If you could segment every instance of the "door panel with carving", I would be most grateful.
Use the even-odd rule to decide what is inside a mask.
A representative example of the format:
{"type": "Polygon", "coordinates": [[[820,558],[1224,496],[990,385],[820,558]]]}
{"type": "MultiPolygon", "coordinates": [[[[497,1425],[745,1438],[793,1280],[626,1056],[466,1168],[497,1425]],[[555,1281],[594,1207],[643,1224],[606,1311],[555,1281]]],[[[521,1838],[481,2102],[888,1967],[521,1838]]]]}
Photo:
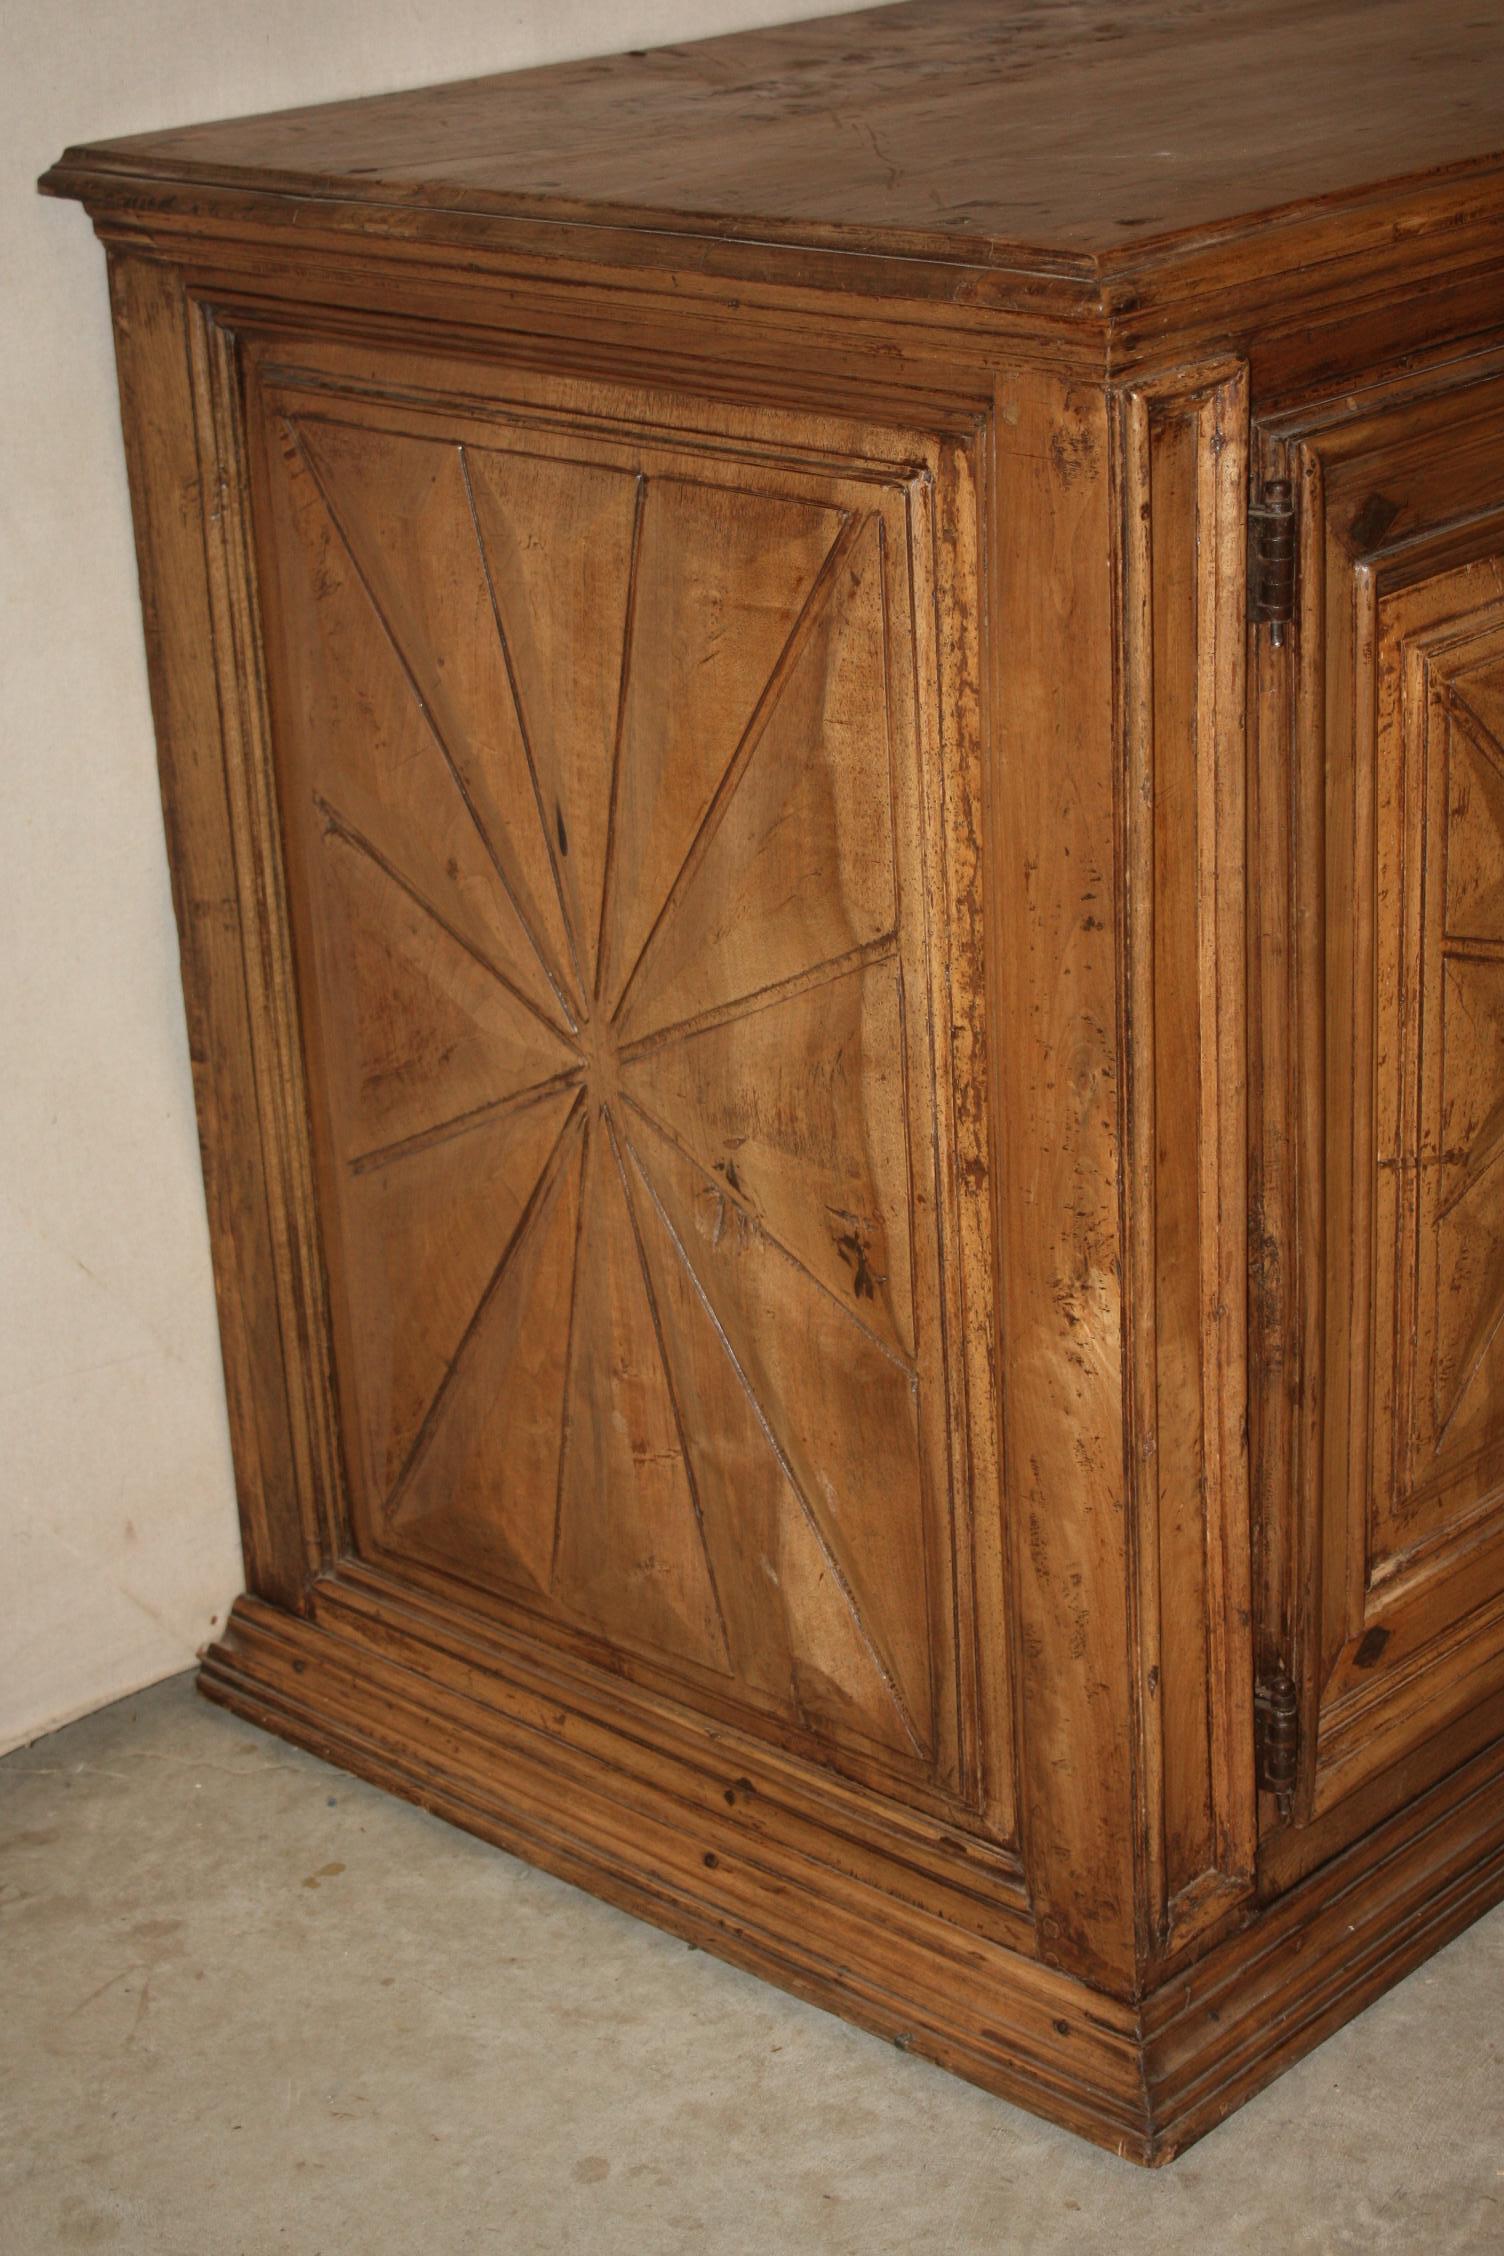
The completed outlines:
{"type": "Polygon", "coordinates": [[[1271,1576],[1264,1629],[1265,1667],[1293,1670],[1304,1708],[1298,1815],[1317,1818],[1436,1738],[1439,1748],[1504,1682],[1504,380],[1474,369],[1419,399],[1352,402],[1328,425],[1275,431],[1303,499],[1299,681],[1292,744],[1291,997],[1298,1034],[1284,1120],[1295,1154],[1286,1255],[1296,1389],[1290,1494],[1263,1492],[1271,1576]]]}
{"type": "Polygon", "coordinates": [[[742,434],[723,407],[709,438],[642,395],[451,398],[433,371],[341,389],[333,347],[304,383],[284,367],[251,394],[261,580],[304,1035],[320,1052],[314,1130],[352,1545],[361,1557],[466,1593],[481,1611],[712,1706],[865,1777],[895,1777],[999,1815],[1009,1791],[990,1767],[967,1606],[964,1403],[945,1345],[962,1327],[950,1195],[960,1178],[932,1037],[934,996],[951,995],[934,594],[936,448],[843,453],[826,427],[765,412],[742,434]]]}

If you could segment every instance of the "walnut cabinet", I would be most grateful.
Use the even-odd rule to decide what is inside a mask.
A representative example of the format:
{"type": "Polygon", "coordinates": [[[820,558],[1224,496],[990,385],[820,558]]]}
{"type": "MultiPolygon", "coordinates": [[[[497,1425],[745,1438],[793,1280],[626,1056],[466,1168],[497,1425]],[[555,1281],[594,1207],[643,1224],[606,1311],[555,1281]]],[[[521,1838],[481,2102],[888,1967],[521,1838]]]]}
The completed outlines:
{"type": "Polygon", "coordinates": [[[1484,93],[1504,93],[1504,32],[1460,0],[1019,9],[937,0],[675,49],[70,150],[43,185],[85,203],[107,248],[249,1587],[200,1678],[209,1696],[601,1894],[1141,2161],[1164,2160],[1504,1892],[1504,181],[1484,93]]]}

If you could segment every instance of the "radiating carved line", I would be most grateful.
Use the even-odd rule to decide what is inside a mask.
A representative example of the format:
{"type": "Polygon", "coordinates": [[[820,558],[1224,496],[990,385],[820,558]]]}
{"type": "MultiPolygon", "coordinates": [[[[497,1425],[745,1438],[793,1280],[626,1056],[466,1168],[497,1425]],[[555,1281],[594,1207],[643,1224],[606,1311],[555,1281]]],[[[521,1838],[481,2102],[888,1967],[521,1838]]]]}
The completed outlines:
{"type": "Polygon", "coordinates": [[[562,983],[523,909],[517,888],[486,825],[367,574],[341,516],[294,422],[286,424],[302,462],[313,482],[415,702],[455,786],[508,901],[571,1030],[577,1025],[562,983]]]}
{"type": "MultiPolygon", "coordinates": [[[[1479,764],[1478,773],[1490,818],[1497,832],[1504,837],[1504,749],[1459,691],[1455,682],[1446,686],[1445,703],[1449,731],[1446,762],[1449,798],[1454,783],[1456,742],[1459,738],[1474,754],[1479,764]]],[[[1443,895],[1445,929],[1442,941],[1443,957],[1488,962],[1504,962],[1504,943],[1485,935],[1473,935],[1456,931],[1450,924],[1450,888],[1444,874],[1443,895]]],[[[1449,823],[1442,836],[1442,872],[1449,872],[1453,833],[1449,823]]]]}
{"type": "Polygon", "coordinates": [[[408,1136],[360,1154],[346,1163],[351,1174],[363,1175],[418,1154],[507,1115],[528,1108],[564,1090],[583,1075],[583,1064],[574,1065],[555,1075],[500,1098],[490,1100],[408,1136]]]}
{"type": "Polygon", "coordinates": [[[623,1043],[618,1054],[622,1064],[636,1063],[675,1041],[688,1040],[772,1008],[819,987],[837,982],[855,971],[892,960],[898,951],[897,934],[890,932],[762,988],[751,991],[623,1043]]]}
{"type": "Polygon", "coordinates": [[[475,502],[466,448],[462,445],[457,448],[464,492],[510,691],[520,739],[532,787],[538,819],[581,1000],[580,1021],[588,1020],[590,991],[570,914],[536,763],[526,711],[475,502]]]}
{"type": "MultiPolygon", "coordinates": [[[[888,874],[897,916],[902,923],[903,878],[900,864],[899,841],[902,830],[895,739],[895,689],[899,665],[893,633],[890,538],[886,517],[877,511],[878,593],[882,643],[882,723],[884,766],[888,789],[888,874]]],[[[903,570],[900,597],[907,611],[910,648],[915,657],[904,678],[915,742],[924,742],[918,655],[921,645],[918,618],[919,595],[913,571],[903,570]]],[[[945,648],[945,631],[937,577],[931,575],[929,591],[936,651],[945,648]]],[[[903,502],[906,563],[918,545],[911,492],[905,492],[903,502]]]]}
{"type": "Polygon", "coordinates": [[[546,1210],[562,1171],[562,1153],[572,1127],[582,1118],[584,1093],[579,1092],[571,1105],[517,1221],[449,1359],[399,1473],[382,1507],[388,1520],[396,1512],[439,1423],[441,1413],[464,1360],[516,1254],[536,1219],[546,1210]]]}
{"type": "Polygon", "coordinates": [[[630,684],[631,659],[634,639],[640,554],[648,480],[640,473],[636,484],[633,529],[630,549],[622,644],[622,659],[613,743],[596,956],[596,972],[593,999],[598,1006],[603,995],[606,972],[607,922],[615,860],[615,839],[621,754],[630,684]]]}
{"type": "Polygon", "coordinates": [[[1449,719],[1483,760],[1492,768],[1500,781],[1504,783],[1504,751],[1491,729],[1468,701],[1459,683],[1455,680],[1446,685],[1445,697],[1449,719]]]}
{"type": "Polygon", "coordinates": [[[867,1627],[860,1605],[839,1558],[767,1416],[748,1375],[740,1361],[698,1271],[657,1194],[639,1152],[629,1138],[627,1147],[647,1194],[679,1258],[769,1446],[824,1557],[861,1640],[885,1688],[916,1755],[924,1760],[929,1751],[916,1726],[902,1691],[867,1627]]]}
{"type": "MultiPolygon", "coordinates": [[[[1461,737],[1492,777],[1494,790],[1504,786],[1504,752],[1493,733],[1468,702],[1455,681],[1446,688],[1447,715],[1453,734],[1461,737]]],[[[1504,1099],[1500,1100],[1483,1124],[1475,1138],[1458,1185],[1436,1211],[1437,1221],[1444,1219],[1488,1173],[1504,1148],[1504,1099]]],[[[1443,960],[1504,962],[1504,944],[1449,933],[1443,941],[1443,960]]],[[[1452,757],[1449,743],[1447,765],[1449,787],[1452,781],[1452,757]]],[[[1491,802],[1490,811],[1497,825],[1499,812],[1491,802]]]]}
{"type": "Polygon", "coordinates": [[[786,1243],[769,1229],[763,1216],[744,1199],[732,1191],[725,1179],[713,1173],[649,1109],[624,1089],[621,1099],[657,1135],[700,1175],[721,1200],[747,1217],[767,1244],[785,1259],[853,1325],[913,1385],[917,1379],[915,1365],[869,1325],[853,1307],[825,1281],[818,1277],[786,1243]]]}
{"type": "Polygon", "coordinates": [[[1454,1390],[1449,1407],[1437,1430],[1434,1454],[1439,1455],[1480,1370],[1504,1322],[1504,1258],[1496,1256],[1493,1266],[1492,1293],[1484,1299],[1483,1309],[1466,1354],[1461,1376],[1454,1390]]]}
{"type": "Polygon", "coordinates": [[[609,1108],[603,1108],[603,1116],[620,1178],[647,1301],[664,1381],[675,1423],[698,1536],[713,1601],[727,1670],[735,1670],[729,1632],[706,1534],[703,1508],[685,1423],[673,1377],[662,1322],[627,1171],[609,1108]]]}
{"type": "Polygon", "coordinates": [[[1489,1172],[1504,1150],[1504,1098],[1500,1098],[1481,1127],[1466,1157],[1461,1178],[1456,1188],[1436,1208],[1436,1221],[1444,1220],[1489,1172]]]}
{"type": "Polygon", "coordinates": [[[759,696],[752,713],[703,814],[673,880],[620,991],[612,1015],[613,1022],[621,1019],[635,984],[678,899],[696,873],[805,648],[832,595],[842,565],[871,518],[843,513],[841,524],[759,696]]]}
{"type": "Polygon", "coordinates": [[[499,967],[494,961],[440,911],[387,855],[321,793],[313,792],[313,802],[328,827],[347,846],[363,855],[457,946],[557,1040],[569,1045],[570,1035],[499,967]]]}
{"type": "Polygon", "coordinates": [[[554,1522],[547,1587],[551,1595],[555,1586],[561,1542],[564,1483],[570,1435],[569,1409],[571,1400],[575,1352],[575,1324],[583,1261],[586,1217],[590,1179],[591,1123],[588,1108],[583,1115],[579,1191],[566,1332],[563,1376],[560,1405],[560,1439],[557,1465],[554,1522]]]}

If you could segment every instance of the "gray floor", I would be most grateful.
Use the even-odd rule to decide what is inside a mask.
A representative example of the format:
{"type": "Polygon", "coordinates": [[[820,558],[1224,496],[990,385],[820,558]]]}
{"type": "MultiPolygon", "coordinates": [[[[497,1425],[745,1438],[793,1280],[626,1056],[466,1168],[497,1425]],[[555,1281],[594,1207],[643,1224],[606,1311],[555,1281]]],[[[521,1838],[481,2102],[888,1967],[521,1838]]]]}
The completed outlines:
{"type": "Polygon", "coordinates": [[[468,2252],[873,2256],[912,2251],[1269,2252],[1504,2250],[1504,1912],[1480,1924],[1165,2173],[1141,2174],[208,1708],[181,1678],[0,1762],[0,2252],[101,2249],[181,2256],[468,2256],[468,2252]]]}

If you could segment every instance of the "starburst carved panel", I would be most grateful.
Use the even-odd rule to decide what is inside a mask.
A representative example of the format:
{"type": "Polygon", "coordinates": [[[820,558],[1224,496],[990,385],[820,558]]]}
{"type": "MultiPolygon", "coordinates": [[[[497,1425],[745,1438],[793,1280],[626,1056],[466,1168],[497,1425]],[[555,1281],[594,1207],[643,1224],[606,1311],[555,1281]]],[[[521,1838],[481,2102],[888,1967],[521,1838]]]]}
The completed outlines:
{"type": "Polygon", "coordinates": [[[1331,1825],[1322,1853],[1371,1820],[1363,1794],[1454,1732],[1504,1688],[1504,900],[1504,572],[1496,497],[1504,461],[1504,400],[1493,368],[1435,399],[1389,396],[1322,409],[1290,454],[1305,511],[1291,735],[1279,750],[1261,714],[1256,795],[1266,814],[1260,886],[1277,904],[1258,968],[1267,1056],[1263,1148],[1253,1154],[1265,1225],[1256,1465],[1266,1528],[1263,1667],[1288,1667],[1301,1698],[1296,1817],[1331,1825]],[[1290,1049],[1270,1007],[1283,995],[1291,1010],[1290,1049]],[[1292,828],[1281,845],[1281,793],[1292,828]]]}
{"type": "MultiPolygon", "coordinates": [[[[1380,846],[1383,897],[1394,909],[1380,1009],[1380,1056],[1391,1063],[1380,1084],[1379,1311],[1392,1322],[1400,1351],[1393,1365],[1390,1470],[1376,1497],[1375,1562],[1464,1524],[1496,1496],[1504,1479],[1504,1027],[1504,727],[1504,635],[1494,606],[1426,618],[1395,653],[1394,759],[1380,846]]],[[[1388,1399],[1383,1363],[1379,1363],[1379,1403],[1388,1399]]]]}
{"type": "Polygon", "coordinates": [[[566,433],[450,437],[422,421],[303,399],[277,413],[270,493],[279,620],[279,737],[307,1025],[323,1054],[320,1142],[337,1379],[357,1538],[370,1557],[401,1557],[527,1619],[840,1751],[935,1774],[955,1744],[955,1693],[938,1679],[954,1582],[929,1007],[930,921],[915,729],[916,700],[928,698],[912,622],[925,591],[906,481],[566,433]]]}

